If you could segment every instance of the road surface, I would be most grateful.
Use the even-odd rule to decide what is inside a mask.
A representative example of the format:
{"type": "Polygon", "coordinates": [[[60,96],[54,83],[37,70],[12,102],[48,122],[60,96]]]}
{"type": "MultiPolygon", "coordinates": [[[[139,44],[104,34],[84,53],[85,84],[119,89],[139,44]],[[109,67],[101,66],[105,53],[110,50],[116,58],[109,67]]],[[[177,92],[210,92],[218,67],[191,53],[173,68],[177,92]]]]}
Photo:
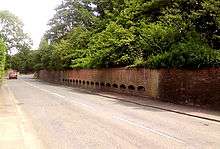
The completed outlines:
{"type": "Polygon", "coordinates": [[[211,148],[216,149],[220,148],[220,123],[200,119],[175,113],[165,111],[148,107],[145,107],[108,98],[90,94],[78,89],[69,88],[62,86],[53,85],[32,79],[31,76],[23,76],[16,80],[8,80],[7,85],[17,102],[17,105],[28,118],[35,131],[37,136],[41,141],[45,149],[120,149],[173,149],[181,148],[194,149],[211,148]]]}

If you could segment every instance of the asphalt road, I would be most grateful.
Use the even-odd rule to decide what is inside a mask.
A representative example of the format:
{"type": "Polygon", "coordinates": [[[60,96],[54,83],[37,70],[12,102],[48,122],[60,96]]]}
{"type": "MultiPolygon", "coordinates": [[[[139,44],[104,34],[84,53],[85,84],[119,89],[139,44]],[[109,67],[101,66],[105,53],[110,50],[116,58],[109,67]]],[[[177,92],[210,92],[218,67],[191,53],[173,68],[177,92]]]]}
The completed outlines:
{"type": "Polygon", "coordinates": [[[183,148],[192,149],[213,148],[220,149],[220,123],[200,119],[148,107],[145,107],[120,101],[113,99],[87,93],[82,90],[53,85],[32,79],[31,76],[23,76],[16,80],[8,80],[7,82],[8,86],[17,102],[17,106],[26,114],[35,131],[37,136],[41,141],[45,149],[110,149],[152,149],[166,149],[183,148]]]}

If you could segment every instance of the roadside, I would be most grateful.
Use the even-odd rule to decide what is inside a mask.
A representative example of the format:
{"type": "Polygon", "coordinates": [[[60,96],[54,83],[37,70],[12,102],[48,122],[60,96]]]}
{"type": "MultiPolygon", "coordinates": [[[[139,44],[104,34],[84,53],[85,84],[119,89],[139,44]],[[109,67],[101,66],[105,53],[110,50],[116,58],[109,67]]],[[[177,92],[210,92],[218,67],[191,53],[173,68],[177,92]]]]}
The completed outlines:
{"type": "Polygon", "coordinates": [[[21,110],[19,106],[22,103],[18,103],[9,89],[6,82],[0,88],[0,148],[5,149],[39,149],[43,148],[42,144],[36,136],[34,131],[31,126],[31,124],[21,110]]]}

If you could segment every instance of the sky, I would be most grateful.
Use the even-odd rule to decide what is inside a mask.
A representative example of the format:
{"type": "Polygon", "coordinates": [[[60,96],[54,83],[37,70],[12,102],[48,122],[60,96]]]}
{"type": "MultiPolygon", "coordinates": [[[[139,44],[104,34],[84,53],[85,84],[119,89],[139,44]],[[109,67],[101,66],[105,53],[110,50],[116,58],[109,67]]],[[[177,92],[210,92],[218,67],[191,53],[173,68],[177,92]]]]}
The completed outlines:
{"type": "Polygon", "coordinates": [[[23,21],[24,25],[24,31],[29,34],[33,41],[33,49],[39,48],[38,47],[40,42],[43,35],[48,28],[47,24],[48,22],[53,16],[55,12],[54,10],[61,2],[61,0],[0,0],[0,10],[8,10],[17,16],[23,21]]]}

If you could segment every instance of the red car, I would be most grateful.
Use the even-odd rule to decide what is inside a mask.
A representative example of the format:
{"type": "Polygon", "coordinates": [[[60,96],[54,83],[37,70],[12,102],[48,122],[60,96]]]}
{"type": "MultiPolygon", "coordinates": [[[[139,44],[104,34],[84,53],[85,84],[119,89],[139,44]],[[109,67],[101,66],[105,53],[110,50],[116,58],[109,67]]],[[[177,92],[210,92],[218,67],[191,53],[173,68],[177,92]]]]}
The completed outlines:
{"type": "Polygon", "coordinates": [[[13,72],[9,72],[9,79],[17,79],[17,72],[15,71],[11,71],[13,72]]]}

